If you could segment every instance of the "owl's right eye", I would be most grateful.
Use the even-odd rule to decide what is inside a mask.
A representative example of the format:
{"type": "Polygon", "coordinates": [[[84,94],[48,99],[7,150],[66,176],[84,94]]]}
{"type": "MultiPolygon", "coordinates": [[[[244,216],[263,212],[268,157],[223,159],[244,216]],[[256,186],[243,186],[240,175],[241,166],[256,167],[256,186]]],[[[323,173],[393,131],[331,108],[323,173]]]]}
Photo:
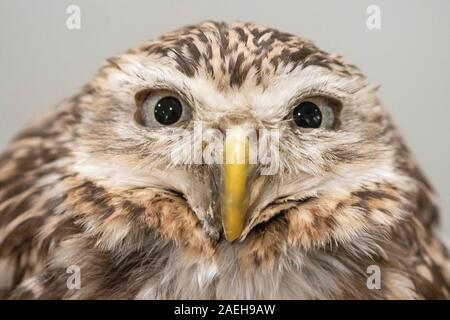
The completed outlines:
{"type": "Polygon", "coordinates": [[[144,125],[148,127],[153,127],[170,126],[175,125],[187,119],[189,115],[189,106],[179,97],[174,93],[163,91],[150,93],[144,98],[141,108],[141,119],[144,125]]]}

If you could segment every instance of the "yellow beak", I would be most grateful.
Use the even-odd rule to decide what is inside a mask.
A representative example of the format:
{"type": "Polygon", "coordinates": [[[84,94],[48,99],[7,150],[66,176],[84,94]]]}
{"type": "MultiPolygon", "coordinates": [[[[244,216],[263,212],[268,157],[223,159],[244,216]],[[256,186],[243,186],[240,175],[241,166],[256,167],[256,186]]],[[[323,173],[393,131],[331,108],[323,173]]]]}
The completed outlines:
{"type": "Polygon", "coordinates": [[[248,185],[250,176],[249,153],[249,142],[245,130],[238,127],[227,130],[227,135],[225,143],[225,162],[222,168],[222,188],[220,200],[221,200],[221,207],[222,222],[226,240],[232,241],[238,238],[241,234],[243,229],[248,207],[248,185]]]}

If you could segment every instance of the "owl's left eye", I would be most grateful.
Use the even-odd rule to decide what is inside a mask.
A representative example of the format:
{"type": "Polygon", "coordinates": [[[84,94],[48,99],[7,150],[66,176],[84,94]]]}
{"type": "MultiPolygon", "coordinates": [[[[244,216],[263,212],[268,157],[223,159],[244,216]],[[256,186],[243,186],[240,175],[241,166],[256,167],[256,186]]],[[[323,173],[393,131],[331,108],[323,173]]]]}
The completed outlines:
{"type": "Polygon", "coordinates": [[[310,98],[305,100],[300,103],[293,109],[292,114],[292,119],[296,126],[304,128],[332,128],[336,122],[335,119],[334,109],[331,103],[327,99],[318,97],[320,98],[310,98]]]}
{"type": "Polygon", "coordinates": [[[175,125],[187,119],[189,115],[189,107],[179,96],[174,93],[166,91],[161,91],[157,92],[150,92],[143,100],[141,108],[141,117],[143,124],[149,127],[153,127],[170,126],[175,125]]]}

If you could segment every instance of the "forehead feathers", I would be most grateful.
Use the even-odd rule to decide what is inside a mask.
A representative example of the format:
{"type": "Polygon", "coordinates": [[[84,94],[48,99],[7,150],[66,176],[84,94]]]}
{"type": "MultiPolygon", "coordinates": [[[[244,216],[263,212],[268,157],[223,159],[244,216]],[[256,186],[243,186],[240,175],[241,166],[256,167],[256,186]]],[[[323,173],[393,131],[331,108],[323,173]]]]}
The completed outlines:
{"type": "Polygon", "coordinates": [[[249,23],[234,23],[230,24],[213,22],[206,22],[199,25],[189,26],[161,36],[158,40],[146,43],[131,52],[138,53],[144,53],[155,58],[160,62],[173,66],[179,71],[190,78],[202,76],[214,81],[220,89],[238,88],[248,81],[253,81],[252,84],[264,86],[271,80],[272,76],[288,74],[299,68],[305,68],[309,66],[316,66],[325,68],[341,76],[348,76],[361,75],[356,67],[343,61],[338,55],[329,54],[317,48],[311,41],[270,28],[249,23]]]}

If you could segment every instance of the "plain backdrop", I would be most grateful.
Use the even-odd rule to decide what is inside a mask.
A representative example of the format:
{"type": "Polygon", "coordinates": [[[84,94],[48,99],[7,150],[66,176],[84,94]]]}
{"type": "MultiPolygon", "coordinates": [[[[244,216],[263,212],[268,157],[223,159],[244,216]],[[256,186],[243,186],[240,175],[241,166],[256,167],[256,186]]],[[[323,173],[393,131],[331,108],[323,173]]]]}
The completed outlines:
{"type": "Polygon", "coordinates": [[[241,20],[261,23],[314,40],[318,46],[327,51],[340,53],[361,68],[370,81],[381,84],[380,96],[385,106],[389,109],[425,172],[440,195],[445,221],[445,233],[450,236],[450,176],[448,167],[450,160],[450,105],[449,101],[450,65],[450,0],[420,1],[382,1],[378,0],[330,1],[285,1],[281,0],[261,1],[210,1],[95,0],[73,1],[57,0],[0,0],[0,149],[4,148],[13,135],[29,121],[45,112],[63,98],[75,93],[77,89],[90,79],[103,59],[115,55],[144,40],[185,25],[211,19],[225,21],[241,20]],[[81,30],[70,30],[66,28],[67,7],[72,4],[81,7],[81,30]],[[369,30],[365,24],[368,16],[366,12],[368,5],[378,5],[381,10],[381,30],[369,30]]]}

